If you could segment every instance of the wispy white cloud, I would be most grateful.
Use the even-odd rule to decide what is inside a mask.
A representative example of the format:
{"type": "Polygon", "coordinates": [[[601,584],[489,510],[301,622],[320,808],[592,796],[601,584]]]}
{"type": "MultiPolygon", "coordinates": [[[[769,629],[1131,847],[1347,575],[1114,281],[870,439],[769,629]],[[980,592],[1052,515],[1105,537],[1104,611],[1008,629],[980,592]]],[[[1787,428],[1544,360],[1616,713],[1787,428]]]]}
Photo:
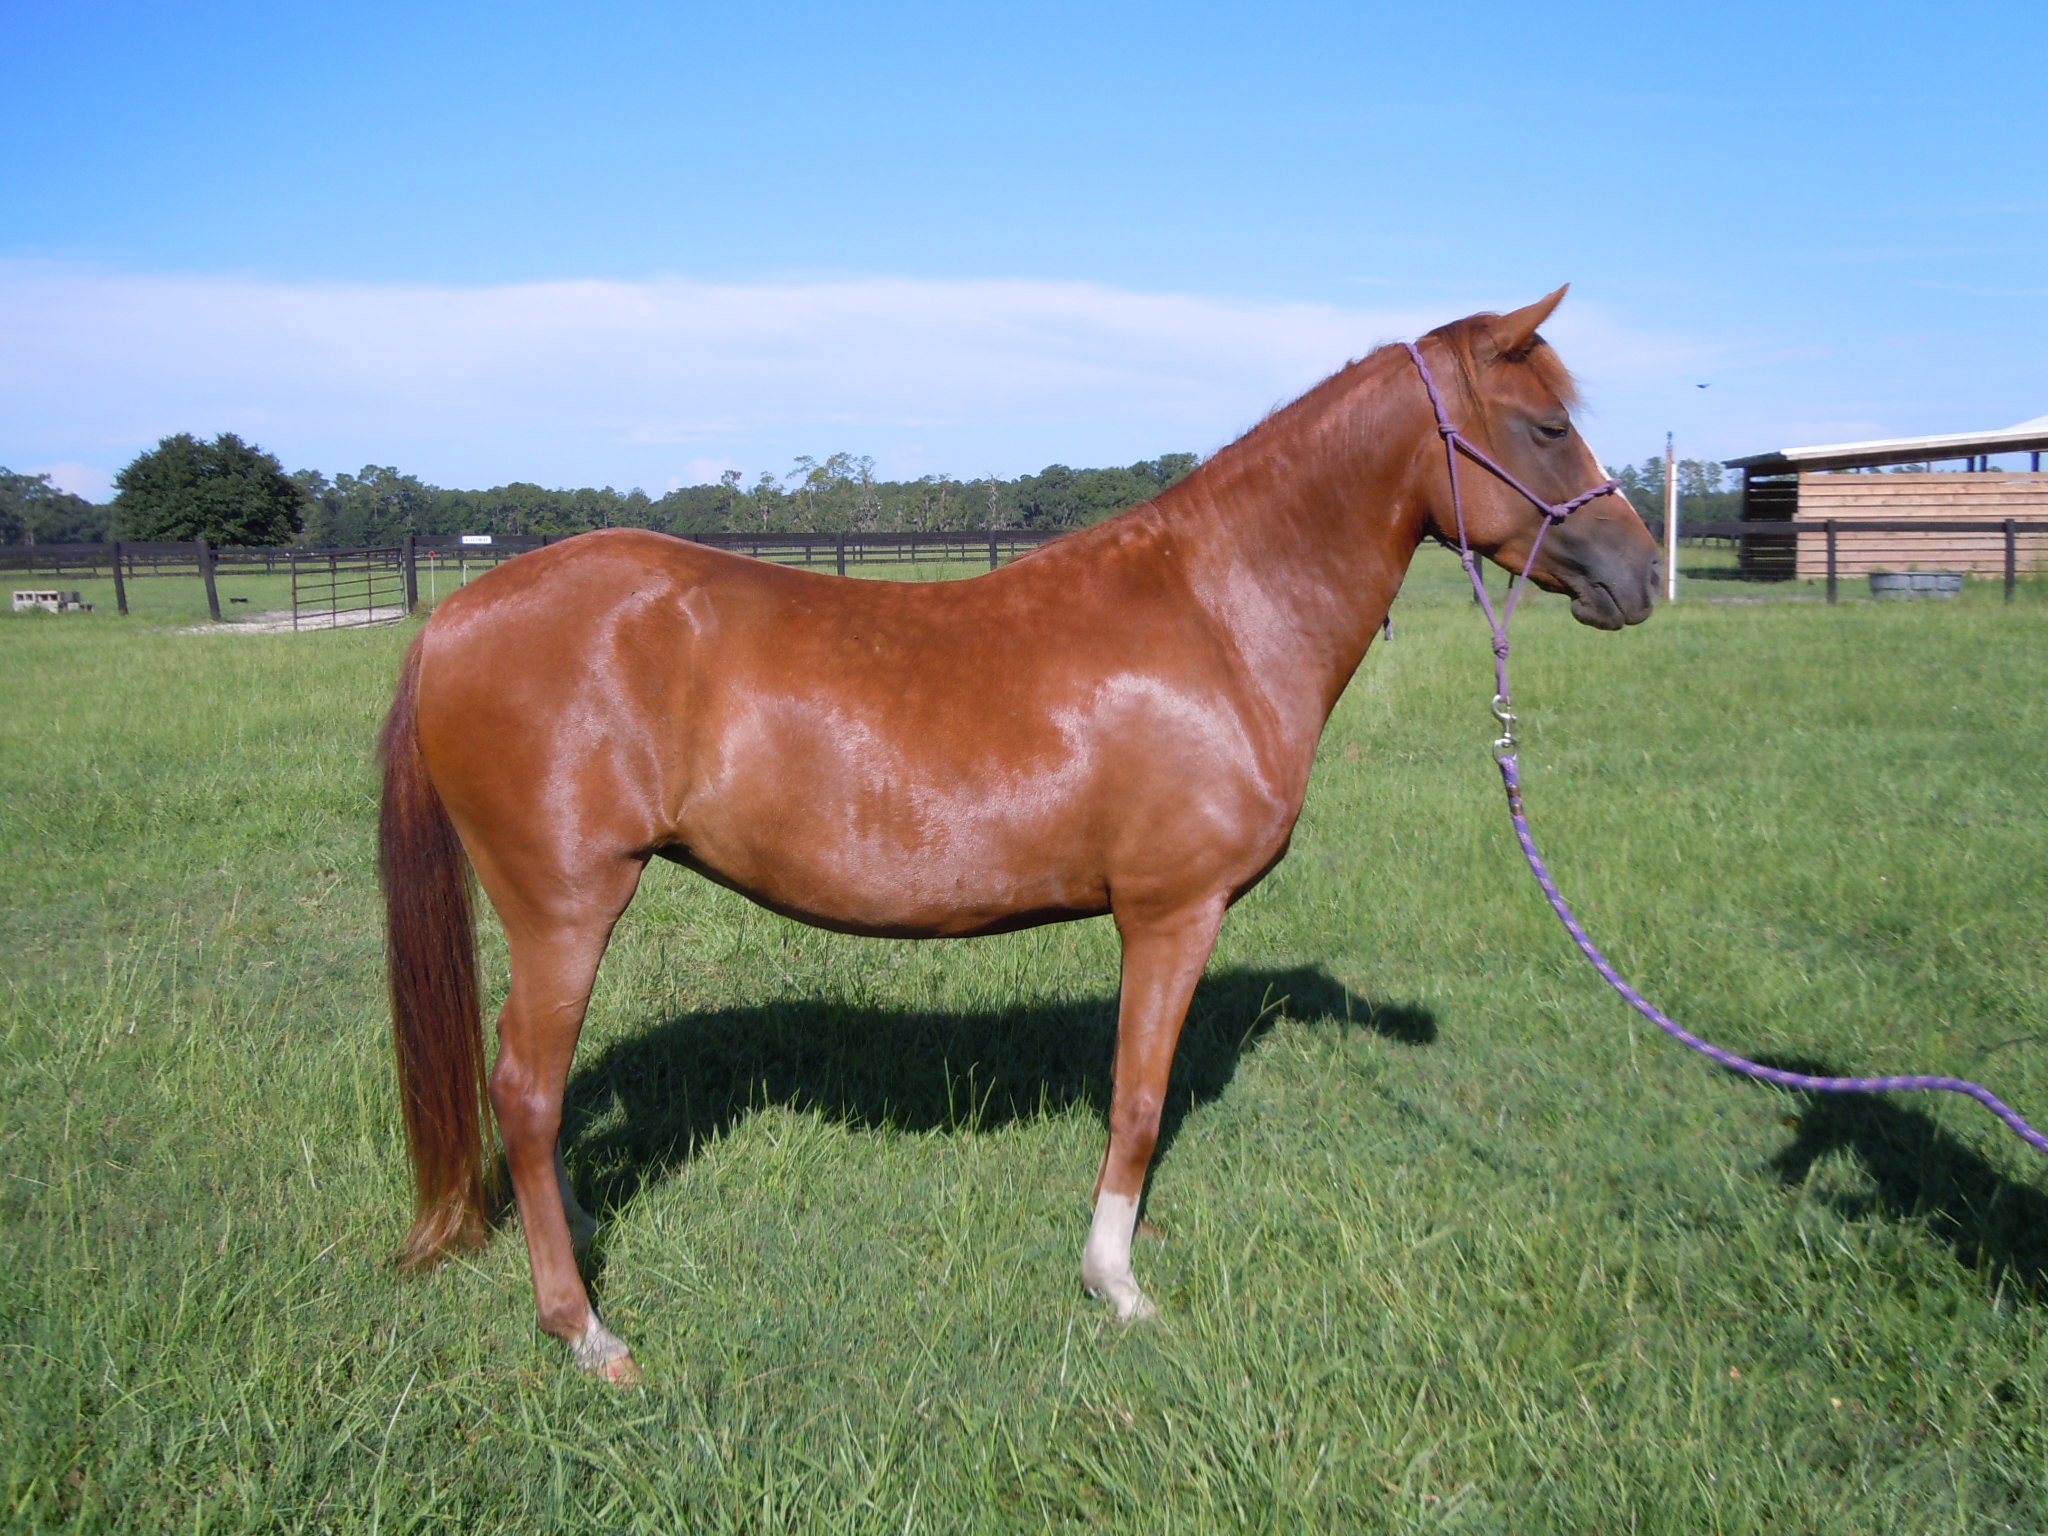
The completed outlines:
{"type": "Polygon", "coordinates": [[[113,479],[111,473],[95,466],[76,462],[29,463],[22,472],[48,475],[52,484],[61,490],[94,502],[104,502],[113,496],[113,479]]]}
{"type": "MultiPolygon", "coordinates": [[[[1138,292],[1085,282],[864,280],[764,283],[570,281],[484,287],[295,283],[233,277],[141,276],[0,263],[0,455],[58,462],[83,485],[171,431],[239,431],[296,465],[336,470],[387,462],[448,484],[488,484],[512,479],[663,487],[715,478],[721,468],[784,468],[794,453],[871,452],[885,472],[1019,473],[1058,458],[1077,464],[1126,462],[1173,449],[1209,450],[1369,346],[1452,318],[1417,306],[1361,308],[1138,292]]],[[[1708,367],[1722,355],[1708,343],[1629,331],[1596,306],[1577,301],[1561,312],[1552,334],[1596,389],[1708,367]]]]}

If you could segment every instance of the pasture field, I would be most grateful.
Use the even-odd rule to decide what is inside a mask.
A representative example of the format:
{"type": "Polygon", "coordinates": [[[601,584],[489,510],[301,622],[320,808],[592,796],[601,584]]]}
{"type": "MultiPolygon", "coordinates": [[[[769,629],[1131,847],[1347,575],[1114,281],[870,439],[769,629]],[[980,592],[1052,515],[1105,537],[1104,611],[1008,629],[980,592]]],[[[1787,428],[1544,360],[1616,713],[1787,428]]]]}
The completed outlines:
{"type": "MultiPolygon", "coordinates": [[[[370,748],[410,627],[218,642],[139,618],[0,616],[0,849],[9,886],[0,910],[0,1519],[19,1531],[743,1531],[2038,1532],[2048,1528],[2048,1167],[1970,1103],[1914,1097],[1815,1102],[1729,1078],[1663,1040],[1612,998],[1570,947],[1518,860],[1488,755],[1486,636],[1446,557],[1430,550],[1331,724],[1292,856],[1234,912],[1191,1018],[1136,1263],[1164,1318],[1127,1329],[1079,1292],[1078,1269],[1107,1098],[1116,948],[1104,921],[950,945],[851,940],[793,926],[671,867],[652,869],[608,959],[572,1086],[571,1172],[605,1224],[593,1265],[600,1304],[650,1376],[630,1393],[583,1379],[536,1329],[517,1230],[424,1281],[389,1269],[408,1211],[381,978],[370,748]]],[[[1623,636],[1583,631],[1548,599],[1524,611],[1517,652],[1531,816],[1561,882],[1619,966],[1677,1017],[1732,1048],[1830,1071],[1959,1071],[2048,1121],[2048,593],[2002,605],[1993,584],[1946,604],[1682,603],[1623,636]]]]}

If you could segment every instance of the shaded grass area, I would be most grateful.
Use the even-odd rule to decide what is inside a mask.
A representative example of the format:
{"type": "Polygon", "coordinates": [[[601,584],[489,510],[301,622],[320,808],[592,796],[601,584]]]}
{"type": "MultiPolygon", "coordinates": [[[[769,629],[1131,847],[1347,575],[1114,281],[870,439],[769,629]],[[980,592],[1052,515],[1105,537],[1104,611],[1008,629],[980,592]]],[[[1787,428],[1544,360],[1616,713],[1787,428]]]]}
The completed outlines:
{"type": "MultiPolygon", "coordinates": [[[[1235,912],[1192,1016],[1137,1263],[1166,1320],[1123,1330],[1078,1293],[1078,1259],[1106,1104],[1116,953],[1102,922],[938,946],[849,939],[792,926],[670,867],[652,869],[608,961],[572,1088],[571,1171],[607,1221],[593,1265],[607,1318],[635,1347],[654,1385],[624,1396],[576,1377],[534,1328],[517,1230],[423,1283],[389,1272],[407,1201],[382,1015],[368,751],[407,630],[213,642],[100,617],[0,622],[12,707],[0,721],[0,842],[13,883],[0,915],[0,1117],[4,1509],[18,1529],[155,1529],[1833,1531],[2048,1528],[2048,1200],[2042,1167],[1972,1105],[1919,1098],[1809,1101],[1728,1079],[1644,1031],[1584,970],[1519,867],[1486,754],[1486,646],[1451,562],[1429,550],[1331,726],[1292,857],[1235,912]]],[[[1674,1015],[1732,1047],[1788,1065],[1977,1075],[2036,1119],[2048,1113],[2047,604],[1973,592],[1947,605],[1681,605],[1622,637],[1580,631],[1553,601],[1533,604],[1517,656],[1531,813],[1560,879],[1616,962],[1674,1015]]]]}

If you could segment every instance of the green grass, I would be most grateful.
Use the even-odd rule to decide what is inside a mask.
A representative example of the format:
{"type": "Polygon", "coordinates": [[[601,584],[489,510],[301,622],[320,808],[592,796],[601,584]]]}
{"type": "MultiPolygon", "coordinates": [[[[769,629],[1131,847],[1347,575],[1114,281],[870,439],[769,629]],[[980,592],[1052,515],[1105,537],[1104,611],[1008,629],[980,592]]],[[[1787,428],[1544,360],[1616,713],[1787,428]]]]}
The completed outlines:
{"type": "MultiPolygon", "coordinates": [[[[0,1274],[0,1517],[15,1529],[222,1530],[2040,1531],[2048,1528],[2048,1188],[2043,1165],[1971,1104],[1908,1098],[1817,1104],[1722,1077],[1635,1021],[1572,952],[1516,858],[1489,762],[1485,638],[1447,559],[1429,551],[1331,725],[1292,857],[1234,913],[1192,1019],[1137,1265],[1165,1320],[1125,1330],[1079,1293],[1078,1263],[1106,1098],[1115,943],[1101,922],[952,945],[891,945],[802,930],[670,868],[653,870],[608,959],[573,1086],[571,1169],[606,1217],[594,1285],[652,1383],[625,1395],[580,1378],[535,1327],[518,1233],[419,1283],[390,1272],[408,1195],[385,1043],[368,751],[408,629],[210,642],[140,616],[1,619],[0,842],[11,884],[0,914],[0,1274]]],[[[1548,599],[1526,612],[1517,652],[1532,817],[1563,885],[1621,968],[1677,1016],[1734,1048],[1845,1071],[1962,1071],[2048,1119],[2048,599],[2001,605],[1994,586],[1943,604],[1681,604],[1623,637],[1581,631],[1548,599]]]]}

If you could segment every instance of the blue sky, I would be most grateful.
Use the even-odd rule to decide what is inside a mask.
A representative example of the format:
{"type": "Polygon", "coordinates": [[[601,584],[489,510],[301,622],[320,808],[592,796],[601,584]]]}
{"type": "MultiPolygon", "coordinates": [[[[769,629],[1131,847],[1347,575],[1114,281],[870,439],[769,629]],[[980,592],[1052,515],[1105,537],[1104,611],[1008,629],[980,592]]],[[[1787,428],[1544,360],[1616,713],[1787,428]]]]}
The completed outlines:
{"type": "Polygon", "coordinates": [[[1375,342],[1575,285],[1550,334],[1589,387],[1588,431],[1610,462],[1644,458],[1674,429],[1684,453],[1717,458],[1795,444],[2004,426],[2048,410],[2048,6],[2027,4],[1391,5],[143,5],[0,3],[0,51],[10,62],[0,230],[0,461],[99,495],[116,468],[169,431],[240,431],[297,468],[392,464],[441,484],[669,485],[787,467],[796,454],[871,453],[885,474],[987,475],[1208,450],[1375,342]]]}

